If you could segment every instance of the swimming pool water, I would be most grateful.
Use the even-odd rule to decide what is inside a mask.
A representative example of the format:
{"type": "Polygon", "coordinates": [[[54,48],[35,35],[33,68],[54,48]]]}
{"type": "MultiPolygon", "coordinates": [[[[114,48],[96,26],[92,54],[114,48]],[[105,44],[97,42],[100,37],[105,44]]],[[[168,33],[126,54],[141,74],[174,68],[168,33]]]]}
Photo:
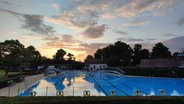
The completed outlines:
{"type": "Polygon", "coordinates": [[[117,96],[137,96],[135,95],[144,96],[184,96],[184,80],[182,79],[160,78],[140,77],[124,76],[120,76],[106,73],[105,71],[99,71],[94,73],[85,71],[63,71],[63,74],[59,76],[51,76],[41,80],[37,82],[31,86],[20,93],[19,96],[29,96],[31,92],[35,92],[37,97],[38,96],[57,96],[56,92],[62,92],[64,97],[65,96],[83,96],[84,91],[88,91],[90,92],[90,96],[110,96],[114,94],[117,96]]]}

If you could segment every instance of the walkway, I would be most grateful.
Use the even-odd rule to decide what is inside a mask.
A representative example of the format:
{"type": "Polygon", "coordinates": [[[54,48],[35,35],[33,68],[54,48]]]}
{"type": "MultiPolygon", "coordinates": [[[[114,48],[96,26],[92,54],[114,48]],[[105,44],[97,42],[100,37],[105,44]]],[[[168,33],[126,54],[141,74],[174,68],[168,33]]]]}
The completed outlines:
{"type": "Polygon", "coordinates": [[[44,78],[44,74],[41,74],[37,75],[29,76],[25,77],[24,81],[20,82],[4,88],[0,89],[0,96],[17,96],[18,94],[18,93],[27,88],[31,85],[39,80],[44,78]]]}

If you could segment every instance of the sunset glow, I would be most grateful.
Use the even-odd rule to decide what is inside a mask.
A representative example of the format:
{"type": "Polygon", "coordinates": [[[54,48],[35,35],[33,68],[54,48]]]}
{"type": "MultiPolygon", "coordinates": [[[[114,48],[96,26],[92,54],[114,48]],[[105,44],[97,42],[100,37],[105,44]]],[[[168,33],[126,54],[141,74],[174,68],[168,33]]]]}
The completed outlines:
{"type": "Polygon", "coordinates": [[[122,41],[127,43],[132,46],[137,43],[142,44],[143,48],[151,49],[156,42],[161,42],[169,48],[171,52],[180,51],[183,47],[184,41],[184,11],[183,13],[184,1],[182,0],[0,0],[0,30],[0,42],[7,40],[13,39],[17,39],[23,44],[27,47],[28,46],[33,45],[40,52],[42,56],[45,56],[49,58],[53,58],[53,56],[56,52],[60,48],[64,49],[67,53],[73,53],[77,60],[83,61],[87,55],[93,55],[96,50],[100,48],[104,47],[110,44],[113,44],[117,41],[122,41]]]}

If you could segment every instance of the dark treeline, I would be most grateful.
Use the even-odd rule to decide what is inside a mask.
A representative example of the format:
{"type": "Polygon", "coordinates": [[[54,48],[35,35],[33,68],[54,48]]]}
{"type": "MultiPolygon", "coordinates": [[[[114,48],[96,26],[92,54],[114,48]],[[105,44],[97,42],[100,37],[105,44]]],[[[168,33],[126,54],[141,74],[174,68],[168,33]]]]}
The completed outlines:
{"type": "MultiPolygon", "coordinates": [[[[135,44],[133,48],[129,47],[131,46],[123,42],[119,41],[117,41],[114,45],[110,45],[101,49],[98,49],[94,54],[94,58],[101,59],[103,59],[108,65],[109,66],[134,66],[138,64],[140,64],[141,59],[159,58],[168,58],[172,57],[171,53],[168,48],[161,43],[157,43],[152,49],[152,52],[151,52],[147,49],[143,49],[141,44],[135,44]]],[[[91,54],[90,56],[89,54],[85,60],[92,58],[91,54]]]]}
{"type": "Polygon", "coordinates": [[[6,75],[8,74],[8,70],[12,68],[14,69],[18,68],[22,66],[24,66],[35,69],[38,67],[36,66],[47,64],[75,64],[77,68],[81,68],[83,64],[80,62],[75,61],[75,58],[73,54],[71,53],[67,53],[65,50],[61,49],[57,50],[57,51],[53,57],[54,58],[50,59],[44,56],[41,56],[40,52],[33,46],[32,45],[27,47],[26,47],[21,43],[17,40],[5,40],[4,42],[0,42],[0,66],[5,68],[6,70],[6,75]],[[64,59],[65,54],[67,56],[69,57],[66,59],[64,59]]]}
{"type": "MultiPolygon", "coordinates": [[[[28,66],[32,68],[37,68],[37,66],[45,64],[76,64],[77,68],[80,69],[83,67],[83,63],[75,61],[75,57],[72,53],[68,53],[64,50],[62,49],[58,49],[52,59],[46,58],[48,57],[41,56],[40,52],[33,46],[30,46],[26,47],[21,43],[17,40],[5,40],[4,42],[0,42],[0,66],[2,67],[6,67],[7,71],[10,67],[17,68],[21,66],[21,65],[28,66]],[[65,56],[69,57],[66,59],[63,57],[65,56]]],[[[117,42],[101,49],[97,49],[97,50],[94,54],[94,58],[100,59],[104,58],[103,59],[108,65],[109,66],[134,66],[138,64],[140,64],[141,59],[160,58],[167,58],[172,57],[171,53],[168,48],[161,43],[158,43],[154,45],[151,52],[147,49],[143,49],[141,44],[135,44],[133,48],[129,45],[123,42],[119,41],[117,41],[117,42]]],[[[88,55],[86,59],[84,60],[87,60],[93,58],[93,56],[88,55]]],[[[177,53],[173,54],[176,55],[177,53]]]]}

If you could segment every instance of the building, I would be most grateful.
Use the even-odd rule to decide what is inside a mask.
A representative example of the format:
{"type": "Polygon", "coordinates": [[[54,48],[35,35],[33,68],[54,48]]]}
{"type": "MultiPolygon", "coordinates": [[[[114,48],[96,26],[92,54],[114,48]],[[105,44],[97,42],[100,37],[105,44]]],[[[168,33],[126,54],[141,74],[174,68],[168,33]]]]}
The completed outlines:
{"type": "Polygon", "coordinates": [[[106,69],[108,66],[102,59],[97,59],[93,58],[93,59],[88,60],[85,62],[85,66],[88,70],[93,71],[106,69]]]}
{"type": "Polygon", "coordinates": [[[179,60],[180,64],[178,67],[180,68],[184,68],[184,53],[180,53],[178,54],[177,55],[177,59],[179,60]]]}
{"type": "Polygon", "coordinates": [[[140,65],[140,67],[150,67],[165,68],[169,68],[178,67],[180,64],[179,60],[176,58],[157,58],[155,59],[142,59],[140,65]]]}

